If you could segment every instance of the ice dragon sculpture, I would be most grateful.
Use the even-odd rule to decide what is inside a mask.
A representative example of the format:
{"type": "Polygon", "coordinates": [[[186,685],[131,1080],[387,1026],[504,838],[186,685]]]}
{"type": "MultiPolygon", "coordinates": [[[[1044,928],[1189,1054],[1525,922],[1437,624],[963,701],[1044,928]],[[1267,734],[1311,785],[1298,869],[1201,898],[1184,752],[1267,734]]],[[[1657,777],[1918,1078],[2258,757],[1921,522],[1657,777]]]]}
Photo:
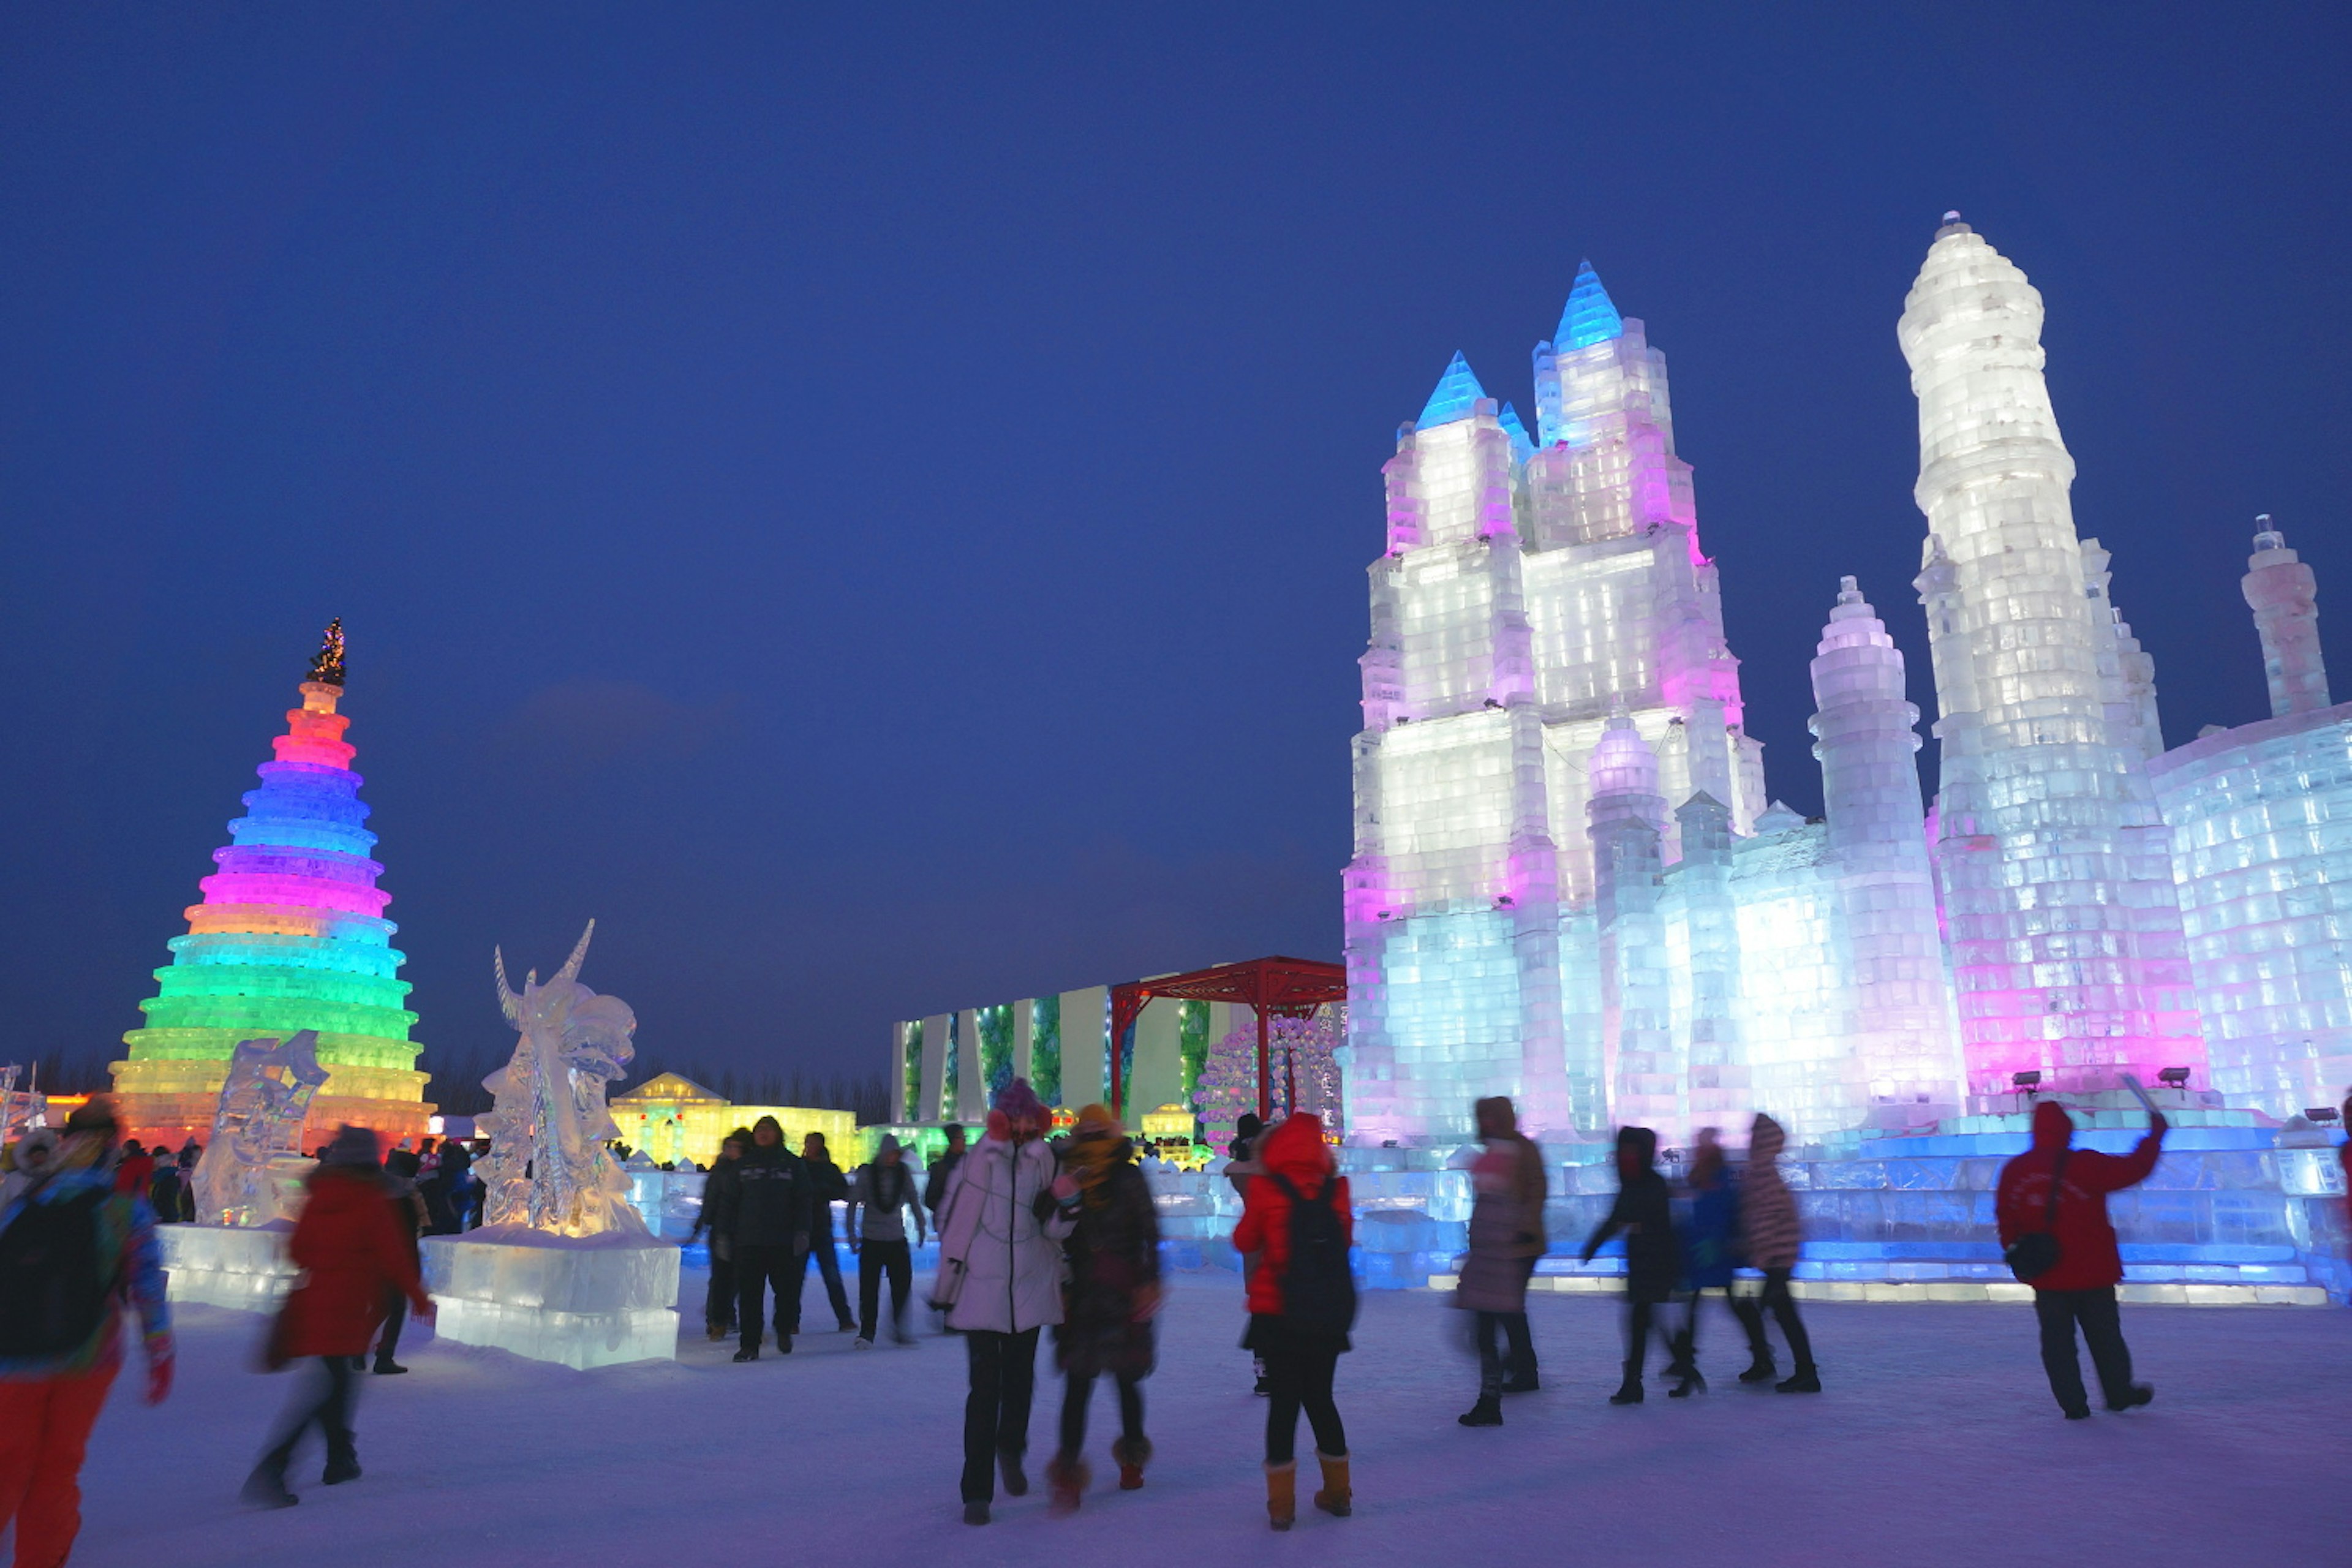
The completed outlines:
{"type": "Polygon", "coordinates": [[[570,1237],[649,1233],[628,1198],[629,1184],[605,1145],[619,1132],[605,1105],[609,1085],[625,1076],[633,1056],[634,1012],[618,998],[595,993],[577,979],[595,927],[593,919],[562,969],[543,986],[531,970],[520,995],[509,985],[500,951],[493,950],[499,997],[505,1016],[521,1034],[509,1065],[484,1080],[495,1100],[494,1110],[481,1124],[492,1142],[483,1176],[487,1185],[485,1225],[518,1224],[570,1237]]]}
{"type": "Polygon", "coordinates": [[[303,1030],[285,1038],[261,1037],[237,1043],[216,1106],[213,1130],[194,1175],[195,1219],[208,1225],[253,1226],[287,1217],[289,1185],[301,1171],[299,1139],[310,1102],[330,1075],[316,1060],[317,1031],[303,1030]]]}

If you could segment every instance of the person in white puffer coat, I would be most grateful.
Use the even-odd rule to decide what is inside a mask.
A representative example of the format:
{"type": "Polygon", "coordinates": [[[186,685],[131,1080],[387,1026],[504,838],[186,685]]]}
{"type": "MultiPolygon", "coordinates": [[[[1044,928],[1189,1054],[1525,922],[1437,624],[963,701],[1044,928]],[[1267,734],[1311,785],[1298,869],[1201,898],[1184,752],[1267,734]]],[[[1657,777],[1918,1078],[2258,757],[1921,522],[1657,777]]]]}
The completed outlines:
{"type": "Polygon", "coordinates": [[[966,1338],[969,1374],[961,1492],[966,1523],[988,1523],[999,1470],[1008,1496],[1024,1495],[1028,1485],[1022,1467],[1032,1406],[1039,1331],[1063,1320],[1062,1242],[1072,1224],[1057,1208],[1058,1159],[1044,1140],[1050,1116],[1025,1079],[1016,1079],[997,1095],[985,1136],[960,1163],[939,1212],[940,1262],[934,1299],[947,1305],[947,1327],[966,1338]]]}

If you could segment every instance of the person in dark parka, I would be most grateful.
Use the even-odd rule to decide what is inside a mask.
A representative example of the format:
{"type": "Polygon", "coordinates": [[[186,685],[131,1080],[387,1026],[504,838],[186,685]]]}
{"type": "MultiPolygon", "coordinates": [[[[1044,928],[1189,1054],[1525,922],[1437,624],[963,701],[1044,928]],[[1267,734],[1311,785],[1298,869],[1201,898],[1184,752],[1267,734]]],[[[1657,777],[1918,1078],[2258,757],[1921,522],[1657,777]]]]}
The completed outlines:
{"type": "Polygon", "coordinates": [[[1053,1328],[1057,1363],[1066,1377],[1057,1454],[1047,1468],[1055,1511],[1075,1510],[1090,1478],[1082,1457],[1090,1393],[1097,1378],[1108,1373],[1116,1382],[1122,1432],[1112,1451],[1124,1491],[1140,1489],[1151,1447],[1144,1430],[1140,1383],[1153,1370],[1153,1318],[1160,1301],[1160,1230],[1154,1199],[1128,1139],[1105,1108],[1092,1103],[1080,1111],[1052,1192],[1072,1227],[1065,1241],[1064,1321],[1053,1328]]]}
{"type": "Polygon", "coordinates": [[[719,1342],[736,1330],[738,1281],[734,1255],[734,1227],[740,1188],[737,1174],[743,1151],[751,1143],[751,1131],[739,1127],[725,1138],[719,1155],[706,1175],[699,1211],[688,1236],[688,1244],[707,1231],[709,1235],[709,1276],[706,1292],[705,1321],[707,1337],[719,1342]]]}
{"type": "Polygon", "coordinates": [[[1654,1131],[1629,1125],[1618,1131],[1615,1157],[1621,1189],[1612,1209],[1589,1238],[1580,1255],[1587,1263],[1612,1237],[1624,1233],[1626,1254],[1627,1349],[1621,1388],[1611,1396],[1611,1404],[1625,1405],[1642,1402],[1646,1344],[1654,1325],[1671,1359],[1674,1346],[1657,1309],[1669,1301],[1681,1275],[1682,1262],[1672,1223],[1668,1185],[1654,1165],[1658,1142],[1654,1131]]]}
{"type": "Polygon", "coordinates": [[[825,1137],[813,1131],[804,1136],[802,1156],[809,1207],[808,1243],[801,1270],[795,1280],[795,1294],[805,1277],[807,1258],[815,1258],[841,1331],[852,1332],[857,1325],[850,1310],[835,1247],[832,1213],[833,1203],[848,1198],[848,1179],[831,1158],[825,1137]]]}
{"type": "Polygon", "coordinates": [[[2053,1393],[2067,1419],[2085,1419],[2090,1414],[2074,1341],[2077,1322],[2091,1354],[2109,1411],[2124,1411],[2150,1402],[2152,1387],[2133,1383],[2130,1353],[2121,1333],[2116,1290],[2123,1273],[2116,1239],[2106,1211],[2106,1194],[2144,1181],[2156,1166],[2168,1122],[2159,1113],[2131,1155],[2120,1157],[2071,1146],[2072,1119],[2055,1100],[2042,1100],[2034,1107],[2032,1149],[2004,1164],[1996,1190],[1996,1215],[2000,1238],[2005,1248],[2028,1233],[2051,1229],[2060,1247],[2057,1263],[2031,1280],[2040,1328],[2042,1359],[2053,1393]],[[2053,1183],[2058,1185],[2053,1226],[2053,1183]]]}
{"type": "Polygon", "coordinates": [[[739,1363],[758,1360],[763,1331],[762,1295],[772,1281],[776,1345],[781,1353],[790,1353],[799,1318],[799,1285],[804,1272],[809,1208],[804,1172],[799,1158],[783,1146],[780,1123],[772,1116],[761,1116],[753,1125],[752,1141],[737,1167],[733,1241],[738,1281],[739,1363]]]}

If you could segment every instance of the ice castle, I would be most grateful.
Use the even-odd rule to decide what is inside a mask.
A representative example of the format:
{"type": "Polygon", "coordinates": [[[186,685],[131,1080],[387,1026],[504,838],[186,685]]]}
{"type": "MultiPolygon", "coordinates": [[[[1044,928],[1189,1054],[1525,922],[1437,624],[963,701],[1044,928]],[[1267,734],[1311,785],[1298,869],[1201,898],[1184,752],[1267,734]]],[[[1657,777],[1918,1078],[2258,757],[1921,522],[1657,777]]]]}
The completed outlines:
{"type": "Polygon", "coordinates": [[[1937,232],[1897,324],[1919,409],[1924,604],[1939,711],[1940,795],[1924,808],[1905,659],[1853,577],[1843,579],[1811,666],[1825,817],[1810,823],[1768,800],[1759,744],[1747,734],[1716,567],[1700,544],[1689,467],[1675,452],[1665,358],[1582,266],[1553,338],[1534,349],[1535,433],[1456,356],[1386,466],[1387,550],[1370,567],[1370,630],[1355,755],[1355,853],[1345,875],[1349,1134],[1359,1145],[1449,1143],[1465,1134],[1474,1095],[1509,1092],[1549,1144],[1599,1138],[1619,1121],[1657,1125],[1670,1141],[1767,1107],[1822,1154],[1851,1156],[1906,1131],[1961,1139],[2002,1129],[2031,1088],[2121,1110],[2120,1077],[2185,1079],[2175,1121],[2254,1133],[2337,1097],[2352,1072],[2352,704],[2329,704],[2310,573],[2264,519],[2243,584],[2269,676],[2273,717],[2163,750],[2152,664],[2109,597],[2108,552],[2075,532],[2068,495],[2074,472],[2043,380],[2042,300],[2021,271],[1954,216],[1937,232]]]}

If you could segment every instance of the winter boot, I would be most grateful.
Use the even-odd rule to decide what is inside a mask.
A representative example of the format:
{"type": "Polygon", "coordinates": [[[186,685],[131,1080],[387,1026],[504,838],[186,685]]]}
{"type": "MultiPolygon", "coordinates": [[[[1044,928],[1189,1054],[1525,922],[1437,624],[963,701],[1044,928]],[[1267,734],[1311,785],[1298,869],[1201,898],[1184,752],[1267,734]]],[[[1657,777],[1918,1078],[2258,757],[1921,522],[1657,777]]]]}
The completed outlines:
{"type": "Polygon", "coordinates": [[[756,1362],[760,1356],[760,1351],[754,1347],[750,1349],[740,1349],[732,1357],[733,1362],[739,1363],[756,1362]]]}
{"type": "Polygon", "coordinates": [[[721,1342],[735,1332],[731,1326],[713,1323],[707,1325],[707,1338],[713,1342],[721,1342]]]}
{"type": "Polygon", "coordinates": [[[1750,1366],[1738,1374],[1738,1382],[1748,1384],[1774,1382],[1777,1378],[1777,1369],[1774,1359],[1769,1351],[1754,1352],[1750,1366]]]}
{"type": "Polygon", "coordinates": [[[1669,1391],[1669,1398],[1685,1399],[1694,1393],[1705,1393],[1706,1385],[1703,1377],[1694,1366],[1686,1365],[1680,1369],[1680,1380],[1675,1387],[1669,1391]]]}
{"type": "Polygon", "coordinates": [[[1269,1463],[1265,1466],[1267,1491],[1267,1509],[1271,1529],[1286,1532],[1292,1528],[1296,1519],[1296,1462],[1269,1463]]]}
{"type": "Polygon", "coordinates": [[[1015,1448],[1000,1448],[998,1455],[1000,1477],[1006,1494],[1014,1498],[1024,1497],[1030,1488],[1023,1467],[1023,1451],[1015,1448]]]}
{"type": "Polygon", "coordinates": [[[331,1441],[321,1479],[323,1484],[334,1485],[361,1478],[362,1470],[356,1458],[355,1447],[349,1437],[337,1441],[331,1441]]]}
{"type": "Polygon", "coordinates": [[[1499,1394],[1482,1393],[1472,1409],[1457,1418],[1460,1425],[1470,1427],[1503,1426],[1504,1422],[1501,1411],[1499,1394]]]}
{"type": "Polygon", "coordinates": [[[404,1374],[410,1370],[387,1357],[379,1354],[373,1364],[373,1375],[404,1374]]]}
{"type": "Polygon", "coordinates": [[[1058,1516],[1076,1512],[1081,1505],[1082,1495],[1091,1482],[1090,1470],[1082,1458],[1057,1454],[1047,1465],[1046,1473],[1049,1488],[1049,1510],[1058,1516]]]}
{"type": "Polygon", "coordinates": [[[2152,1402],[2154,1394],[2152,1384],[2134,1384],[2121,1402],[2108,1402],[2107,1408],[2112,1412],[2121,1412],[2145,1405],[2152,1402]]]}
{"type": "Polygon", "coordinates": [[[251,1472],[241,1490],[241,1500],[249,1506],[270,1509],[280,1509],[296,1505],[299,1499],[286,1487],[284,1459],[266,1458],[251,1472]]]}
{"type": "Polygon", "coordinates": [[[1139,1438],[1131,1442],[1123,1437],[1113,1444],[1112,1455],[1119,1468],[1119,1489],[1129,1490],[1140,1489],[1144,1483],[1144,1469],[1152,1454],[1152,1446],[1148,1438],[1139,1438]]]}
{"type": "Polygon", "coordinates": [[[1532,1372],[1525,1374],[1506,1380],[1501,1386],[1501,1394],[1513,1394],[1538,1392],[1541,1386],[1538,1375],[1532,1372]]]}
{"type": "Polygon", "coordinates": [[[968,1525],[987,1525],[991,1521],[991,1508],[988,1502],[969,1502],[963,1505],[961,1519],[968,1525]]]}
{"type": "Polygon", "coordinates": [[[1809,1364],[1798,1366],[1790,1377],[1774,1384],[1776,1392],[1794,1394],[1815,1394],[1822,1392],[1816,1367],[1809,1364]]]}
{"type": "Polygon", "coordinates": [[[1337,1456],[1324,1454],[1318,1448],[1317,1455],[1324,1483],[1311,1500],[1316,1507],[1335,1517],[1344,1518],[1350,1516],[1352,1506],[1349,1456],[1344,1454],[1337,1456]]]}
{"type": "Polygon", "coordinates": [[[1643,1403],[1644,1394],[1640,1368],[1637,1363],[1627,1363],[1620,1387],[1610,1398],[1610,1403],[1622,1405],[1643,1403]]]}

